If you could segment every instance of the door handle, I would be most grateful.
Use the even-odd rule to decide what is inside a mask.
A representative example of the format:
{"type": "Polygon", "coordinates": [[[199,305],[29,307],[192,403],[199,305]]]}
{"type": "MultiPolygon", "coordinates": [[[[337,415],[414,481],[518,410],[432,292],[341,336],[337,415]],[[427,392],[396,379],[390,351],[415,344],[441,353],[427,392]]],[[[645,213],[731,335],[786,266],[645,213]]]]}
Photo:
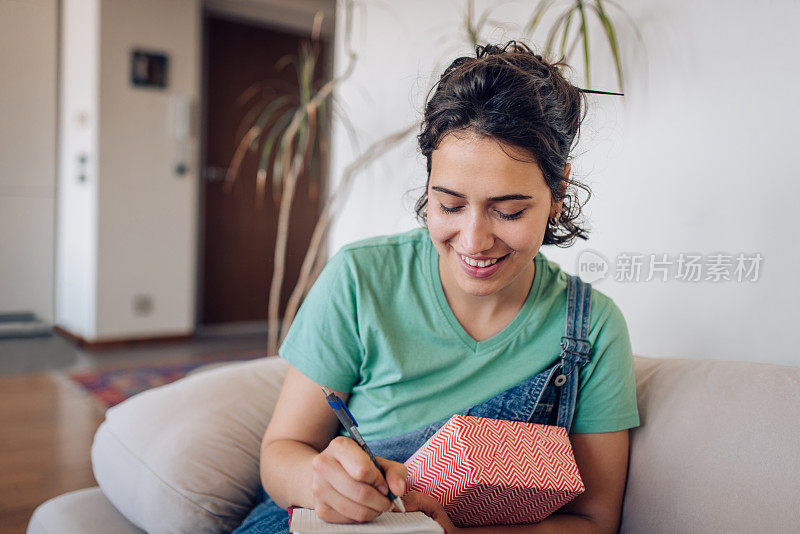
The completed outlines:
{"type": "Polygon", "coordinates": [[[224,181],[229,168],[223,167],[210,165],[203,167],[202,179],[206,182],[217,182],[224,181]]]}

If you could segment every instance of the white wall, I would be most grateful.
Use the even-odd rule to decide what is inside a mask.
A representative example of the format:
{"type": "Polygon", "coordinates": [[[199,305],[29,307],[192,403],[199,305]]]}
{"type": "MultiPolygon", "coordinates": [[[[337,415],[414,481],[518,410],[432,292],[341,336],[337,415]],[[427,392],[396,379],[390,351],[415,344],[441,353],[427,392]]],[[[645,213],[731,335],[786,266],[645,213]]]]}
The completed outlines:
{"type": "Polygon", "coordinates": [[[199,0],[164,1],[158,0],[102,0],[100,12],[100,96],[98,261],[97,280],[97,339],[122,338],[192,333],[194,326],[194,310],[198,177],[197,121],[195,116],[190,140],[183,148],[172,138],[170,101],[176,95],[187,96],[197,114],[200,87],[201,29],[201,6],[199,0]],[[168,88],[134,88],[130,82],[130,53],[134,48],[166,53],[169,57],[168,88]],[[135,313],[133,302],[137,295],[147,295],[153,300],[152,312],[144,314],[135,313]],[[173,171],[183,152],[189,166],[187,174],[180,176],[173,171]]]}
{"type": "Polygon", "coordinates": [[[48,322],[53,320],[54,221],[55,213],[56,124],[57,0],[32,0],[20,1],[0,0],[0,140],[0,312],[32,311],[48,322]]]}
{"type": "MultiPolygon", "coordinates": [[[[197,256],[199,137],[198,115],[201,86],[201,31],[203,3],[199,0],[62,0],[61,95],[56,323],[90,341],[190,334],[194,329],[197,256]],[[133,88],[130,83],[130,52],[136,48],[169,55],[168,88],[133,88]],[[178,95],[192,103],[191,133],[186,143],[176,142],[173,133],[171,101],[178,95]],[[153,308],[146,313],[137,312],[134,299],[149,297],[153,308]],[[173,171],[177,162],[186,161],[189,171],[181,177],[173,171]],[[82,168],[77,162],[82,153],[88,158],[82,168]]],[[[322,8],[331,13],[329,1],[315,0],[298,9],[286,0],[211,0],[206,3],[217,12],[250,20],[274,16],[276,25],[309,28],[315,9],[322,8]]]]}
{"type": "MultiPolygon", "coordinates": [[[[800,78],[800,37],[793,26],[800,16],[800,4],[789,0],[761,3],[734,1],[660,1],[625,4],[641,33],[646,54],[642,54],[629,28],[621,21],[621,38],[628,51],[626,101],[611,97],[593,97],[574,169],[595,190],[587,211],[592,229],[591,239],[566,250],[545,247],[544,252],[570,272],[576,272],[578,253],[589,248],[605,257],[613,270],[619,253],[662,254],[697,253],[706,257],[713,253],[759,253],[764,257],[757,282],[679,282],[671,271],[667,281],[617,282],[612,275],[595,283],[595,287],[614,298],[628,319],[634,351],[643,355],[757,361],[799,365],[800,359],[790,336],[800,318],[794,299],[800,294],[799,280],[792,272],[800,257],[792,239],[794,199],[800,192],[793,152],[800,136],[800,110],[795,101],[800,78]]],[[[466,2],[407,1],[400,5],[367,1],[366,10],[357,13],[352,43],[360,58],[355,72],[338,93],[358,132],[362,146],[420,117],[431,75],[459,53],[457,29],[466,2]]],[[[416,196],[404,193],[425,183],[424,163],[412,137],[371,167],[359,180],[330,235],[330,250],[364,237],[415,227],[411,207],[416,196]]],[[[351,145],[340,122],[334,130],[332,173],[337,177],[352,157],[351,145]]],[[[526,19],[530,5],[508,4],[496,11],[496,18],[510,23],[526,19]]],[[[343,17],[337,18],[336,73],[344,71],[343,17]]],[[[606,60],[606,73],[593,71],[594,87],[614,87],[611,66],[606,60]]],[[[512,32],[494,31],[491,40],[502,41],[517,36],[512,32]]],[[[579,68],[574,83],[584,84],[579,68]]],[[[476,1],[478,12],[490,2],[476,1]]]]}
{"type": "Polygon", "coordinates": [[[98,77],[99,39],[99,0],[63,0],[61,7],[61,36],[60,59],[61,65],[60,96],[57,233],[56,248],[56,300],[55,323],[77,335],[91,339],[96,330],[97,196],[98,77]],[[85,157],[85,164],[79,161],[79,157],[85,157]]]}
{"type": "Polygon", "coordinates": [[[194,325],[194,306],[197,209],[197,126],[185,146],[176,145],[170,126],[170,97],[184,94],[196,107],[199,94],[200,0],[130,2],[123,0],[64,0],[62,7],[62,66],[57,279],[57,324],[90,341],[191,333],[194,325]],[[130,53],[135,47],[169,54],[168,86],[165,90],[130,87],[130,53]],[[152,299],[150,313],[136,313],[133,300],[141,294],[152,299]],[[188,173],[180,177],[172,171],[183,153],[189,166],[188,173]],[[82,166],[78,160],[85,155],[86,163],[82,166]]]}

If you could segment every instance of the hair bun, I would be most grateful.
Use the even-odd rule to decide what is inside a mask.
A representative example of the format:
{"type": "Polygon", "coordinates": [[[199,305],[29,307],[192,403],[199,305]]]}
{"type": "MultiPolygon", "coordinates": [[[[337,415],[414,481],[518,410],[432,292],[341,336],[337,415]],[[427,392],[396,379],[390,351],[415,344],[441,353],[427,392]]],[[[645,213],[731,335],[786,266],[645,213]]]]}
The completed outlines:
{"type": "Polygon", "coordinates": [[[526,54],[536,58],[539,62],[544,62],[543,57],[539,54],[534,53],[526,44],[515,40],[511,40],[501,47],[493,44],[481,45],[476,46],[476,58],[481,58],[492,55],[511,54],[526,54]]]}
{"type": "Polygon", "coordinates": [[[492,55],[502,54],[505,50],[496,45],[492,44],[485,45],[476,45],[476,58],[480,58],[492,55]]]}

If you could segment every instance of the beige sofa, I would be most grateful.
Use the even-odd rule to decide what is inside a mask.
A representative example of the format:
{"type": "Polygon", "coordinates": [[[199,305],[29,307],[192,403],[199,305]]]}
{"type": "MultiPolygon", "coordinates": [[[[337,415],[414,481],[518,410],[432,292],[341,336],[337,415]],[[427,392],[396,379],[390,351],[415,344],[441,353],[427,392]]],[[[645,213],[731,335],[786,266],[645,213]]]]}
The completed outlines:
{"type": "MultiPolygon", "coordinates": [[[[641,426],[632,432],[630,464],[620,531],[635,533],[677,533],[800,532],[800,367],[736,362],[635,357],[641,426]]],[[[27,533],[123,533],[220,532],[232,530],[247,512],[258,486],[258,449],[285,371],[285,363],[273,357],[205,371],[139,395],[111,409],[97,432],[91,455],[98,486],[60,496],[41,505],[32,516],[27,533]]]]}

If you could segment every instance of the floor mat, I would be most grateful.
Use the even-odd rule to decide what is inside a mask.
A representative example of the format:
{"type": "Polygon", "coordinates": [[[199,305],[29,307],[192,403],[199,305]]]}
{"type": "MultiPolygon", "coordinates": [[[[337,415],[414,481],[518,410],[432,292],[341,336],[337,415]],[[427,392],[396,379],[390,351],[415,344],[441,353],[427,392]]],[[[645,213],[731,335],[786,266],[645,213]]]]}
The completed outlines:
{"type": "Polygon", "coordinates": [[[266,351],[259,351],[233,355],[222,355],[206,357],[188,362],[176,363],[152,364],[144,366],[126,367],[69,373],[68,377],[87,391],[98,400],[107,407],[111,407],[143,391],[176,381],[198,367],[215,363],[243,361],[266,357],[266,351]]]}
{"type": "Polygon", "coordinates": [[[33,313],[26,312],[20,313],[6,313],[0,314],[0,339],[23,338],[48,336],[52,335],[52,330],[51,326],[38,319],[33,313]]]}

